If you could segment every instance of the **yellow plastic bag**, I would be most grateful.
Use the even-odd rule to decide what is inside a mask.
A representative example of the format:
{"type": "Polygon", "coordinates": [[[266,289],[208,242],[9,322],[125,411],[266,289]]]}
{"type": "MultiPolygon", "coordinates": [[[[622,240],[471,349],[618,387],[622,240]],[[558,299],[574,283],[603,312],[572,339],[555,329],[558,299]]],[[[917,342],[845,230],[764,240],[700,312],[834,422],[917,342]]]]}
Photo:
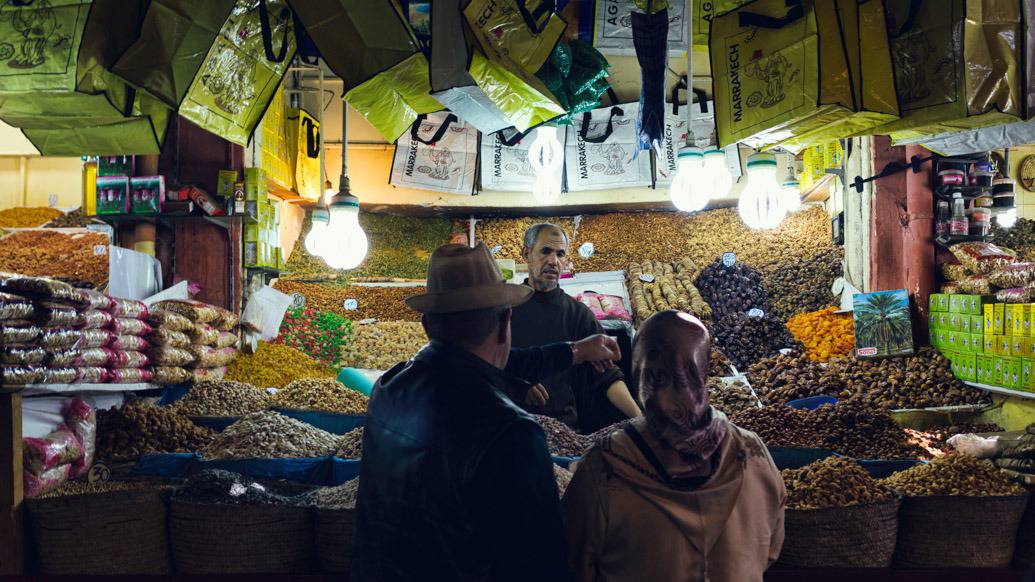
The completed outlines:
{"type": "Polygon", "coordinates": [[[710,24],[713,18],[717,16],[730,11],[750,2],[752,0],[714,0],[706,1],[693,2],[693,19],[694,46],[708,48],[709,44],[709,36],[710,24]]]}
{"type": "Polygon", "coordinates": [[[484,53],[492,60],[503,63],[511,62],[528,75],[534,75],[542,66],[560,39],[567,25],[553,10],[553,2],[517,0],[473,0],[463,11],[474,37],[484,53]]]}
{"type": "Polygon", "coordinates": [[[470,73],[482,90],[519,132],[524,132],[535,126],[566,113],[564,109],[538,78],[513,71],[493,62],[476,51],[472,59],[470,73]]]}
{"type": "Polygon", "coordinates": [[[388,141],[393,142],[416,121],[418,115],[431,113],[442,109],[442,105],[430,95],[430,84],[428,63],[423,54],[418,52],[412,55],[398,64],[345,93],[345,100],[371,123],[388,141]]]}
{"type": "Polygon", "coordinates": [[[312,200],[320,200],[324,189],[321,182],[320,159],[320,133],[321,129],[319,121],[304,110],[297,109],[297,116],[292,116],[289,122],[294,127],[295,157],[295,190],[304,198],[312,200]]]}
{"type": "Polygon", "coordinates": [[[889,133],[894,140],[910,140],[932,135],[977,128],[1020,120],[1023,114],[1022,65],[1024,22],[1021,2],[1013,0],[886,0],[888,14],[887,23],[895,69],[896,88],[902,111],[901,119],[878,128],[877,133],[889,133]]]}

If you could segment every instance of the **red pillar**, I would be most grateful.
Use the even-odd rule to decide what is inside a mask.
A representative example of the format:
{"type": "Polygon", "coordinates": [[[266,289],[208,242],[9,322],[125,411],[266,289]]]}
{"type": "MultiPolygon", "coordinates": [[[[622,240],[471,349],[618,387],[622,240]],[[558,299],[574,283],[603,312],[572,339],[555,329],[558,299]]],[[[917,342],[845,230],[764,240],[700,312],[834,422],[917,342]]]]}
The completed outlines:
{"type": "MultiPolygon", "coordinates": [[[[915,334],[920,343],[927,343],[927,313],[928,297],[934,290],[935,280],[934,207],[930,182],[930,162],[924,164],[920,173],[914,173],[910,170],[876,180],[871,207],[870,286],[873,291],[899,289],[906,289],[911,300],[915,334]]],[[[878,136],[873,138],[874,171],[879,171],[892,161],[907,162],[915,155],[924,158],[931,154],[921,146],[891,147],[889,137],[878,136]]]]}

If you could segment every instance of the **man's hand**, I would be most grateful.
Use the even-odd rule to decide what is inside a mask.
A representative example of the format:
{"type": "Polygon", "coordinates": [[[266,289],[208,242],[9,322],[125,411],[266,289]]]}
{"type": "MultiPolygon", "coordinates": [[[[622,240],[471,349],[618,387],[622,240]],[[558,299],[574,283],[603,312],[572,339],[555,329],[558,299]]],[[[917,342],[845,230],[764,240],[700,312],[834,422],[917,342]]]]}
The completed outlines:
{"type": "Polygon", "coordinates": [[[525,401],[528,406],[544,406],[549,398],[549,395],[545,387],[540,384],[537,384],[528,389],[525,401]]]}
{"type": "Polygon", "coordinates": [[[620,347],[615,339],[605,334],[597,334],[573,343],[573,363],[577,365],[589,362],[598,373],[602,373],[615,366],[614,362],[621,359],[620,347]]]}

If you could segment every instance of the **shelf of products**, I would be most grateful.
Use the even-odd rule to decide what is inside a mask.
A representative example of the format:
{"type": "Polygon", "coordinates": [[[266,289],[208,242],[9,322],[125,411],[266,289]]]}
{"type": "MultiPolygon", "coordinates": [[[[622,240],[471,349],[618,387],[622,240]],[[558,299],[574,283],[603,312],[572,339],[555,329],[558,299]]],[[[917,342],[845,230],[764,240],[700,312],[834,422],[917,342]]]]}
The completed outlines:
{"type": "Polygon", "coordinates": [[[1029,399],[1035,399],[1035,392],[1031,392],[1006,388],[992,385],[978,383],[976,382],[964,381],[964,383],[975,388],[995,393],[1029,399]]]}
{"type": "Polygon", "coordinates": [[[246,217],[242,215],[216,216],[186,214],[182,215],[172,214],[164,214],[160,215],[98,215],[89,217],[115,226],[122,224],[129,224],[145,222],[156,224],[162,224],[169,227],[181,222],[206,221],[227,228],[236,222],[242,222],[246,217]]]}
{"type": "Polygon", "coordinates": [[[73,384],[41,384],[20,386],[14,387],[10,386],[4,388],[19,390],[26,396],[45,394],[71,394],[83,392],[132,392],[162,389],[162,385],[150,383],[99,384],[93,383],[75,383],[73,384]]]}

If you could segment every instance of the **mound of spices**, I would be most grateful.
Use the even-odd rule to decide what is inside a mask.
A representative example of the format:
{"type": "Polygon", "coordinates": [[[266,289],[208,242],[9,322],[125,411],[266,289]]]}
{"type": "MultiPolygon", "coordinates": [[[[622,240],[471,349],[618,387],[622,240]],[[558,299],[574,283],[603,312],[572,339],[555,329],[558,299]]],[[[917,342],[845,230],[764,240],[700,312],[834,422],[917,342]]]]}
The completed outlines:
{"type": "Polygon", "coordinates": [[[292,382],[275,393],[270,400],[271,407],[293,409],[314,410],[354,415],[361,415],[366,413],[369,398],[360,392],[351,389],[343,385],[333,378],[303,378],[292,382]]]}
{"type": "Polygon", "coordinates": [[[0,210],[0,228],[30,228],[42,226],[63,214],[61,211],[50,207],[17,207],[0,210]]]}
{"type": "Polygon", "coordinates": [[[251,413],[237,421],[216,436],[201,452],[206,459],[247,458],[304,458],[328,456],[334,454],[338,446],[340,437],[317,428],[307,423],[270,411],[251,413]]]}
{"type": "Polygon", "coordinates": [[[186,395],[170,405],[169,409],[188,416],[207,416],[226,417],[241,416],[269,408],[270,398],[266,390],[244,383],[226,380],[201,380],[192,385],[186,395]]]}
{"type": "Polygon", "coordinates": [[[824,362],[834,357],[845,357],[853,354],[854,346],[854,324],[852,315],[848,313],[836,313],[837,307],[828,307],[820,310],[793,316],[787,322],[787,327],[796,340],[802,343],[810,359],[819,362],[824,362]]]}
{"type": "Polygon", "coordinates": [[[306,355],[286,345],[261,342],[255,354],[240,353],[228,366],[225,379],[253,385],[262,388],[274,387],[281,388],[300,378],[334,378],[337,374],[336,370],[322,365],[306,355]]]}
{"type": "Polygon", "coordinates": [[[874,479],[854,461],[838,457],[828,457],[797,469],[783,469],[782,475],[787,492],[787,507],[796,510],[808,510],[887,502],[893,499],[895,494],[891,489],[874,479]]]}
{"type": "Polygon", "coordinates": [[[99,411],[97,418],[98,426],[96,452],[96,459],[118,461],[135,459],[144,454],[156,453],[191,452],[198,450],[211,442],[216,433],[210,429],[197,426],[184,415],[150,404],[128,404],[122,407],[99,411]]]}
{"type": "Polygon", "coordinates": [[[981,497],[986,496],[1010,496],[1023,495],[1027,492],[1022,486],[1012,482],[1007,476],[990,461],[978,459],[967,455],[953,453],[931,461],[894,474],[882,480],[883,484],[908,496],[916,497],[942,495],[981,497]]]}

